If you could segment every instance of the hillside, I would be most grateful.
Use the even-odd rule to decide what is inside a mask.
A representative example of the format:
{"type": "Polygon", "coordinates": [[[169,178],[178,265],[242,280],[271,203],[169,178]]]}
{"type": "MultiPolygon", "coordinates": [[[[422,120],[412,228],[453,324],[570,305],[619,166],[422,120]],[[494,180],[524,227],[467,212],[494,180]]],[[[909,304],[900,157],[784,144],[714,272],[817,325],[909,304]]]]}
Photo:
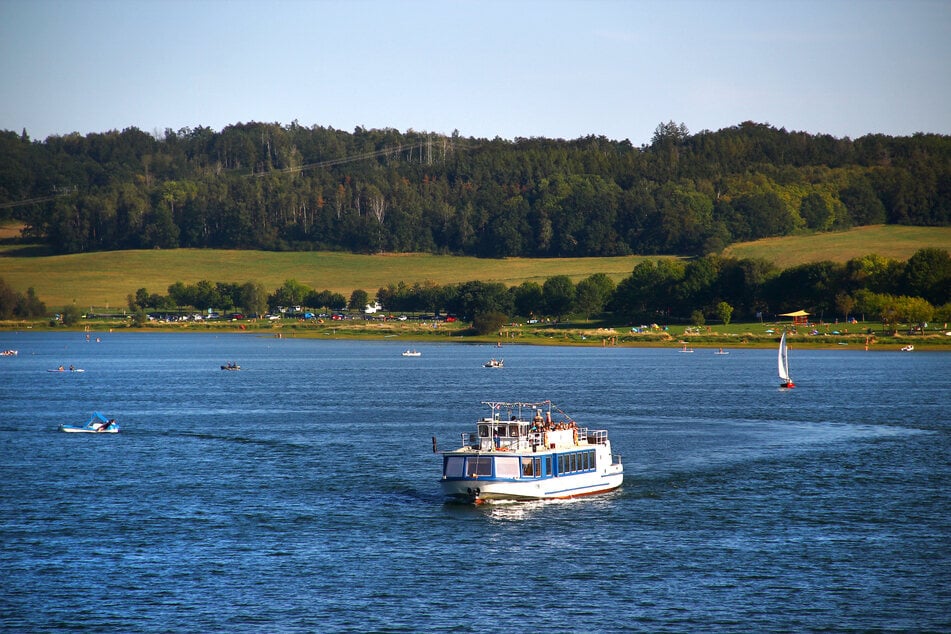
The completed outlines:
{"type": "Polygon", "coordinates": [[[518,137],[513,141],[358,128],[351,133],[328,128],[253,122],[228,126],[219,132],[202,127],[151,135],[135,128],[84,135],[53,136],[37,143],[23,133],[0,131],[0,217],[26,222],[32,234],[59,254],[161,248],[258,249],[272,251],[341,251],[353,253],[429,253],[480,257],[567,258],[661,254],[706,255],[738,242],[872,225],[950,226],[951,218],[951,137],[936,135],[893,137],[872,134],[854,140],[790,131],[748,121],[732,127],[691,134],[683,124],[659,124],[650,144],[635,148],[629,141],[590,136],[573,140],[518,137]]]}
{"type": "Polygon", "coordinates": [[[762,258],[783,269],[800,264],[821,261],[843,262],[870,254],[898,260],[906,260],[918,249],[932,247],[951,250],[951,227],[920,227],[889,225],[874,225],[854,228],[848,231],[764,239],[731,245],[724,250],[723,255],[737,259],[762,258]]]}
{"type": "Polygon", "coordinates": [[[603,258],[529,259],[516,258],[493,259],[415,254],[366,256],[335,252],[272,252],[202,249],[144,250],[38,257],[15,257],[7,247],[0,250],[0,275],[14,288],[21,291],[32,286],[40,298],[50,306],[58,306],[75,301],[82,306],[125,307],[127,295],[143,287],[152,292],[164,293],[173,282],[195,283],[200,280],[241,283],[248,281],[260,282],[270,289],[276,288],[289,278],[313,288],[331,290],[348,296],[354,289],[363,289],[374,295],[377,289],[391,283],[433,281],[440,285],[471,280],[499,282],[512,286],[527,280],[542,282],[552,275],[567,275],[575,281],[601,271],[616,280],[626,277],[642,258],[635,256],[603,258]]]}
{"type": "MultiPolygon", "coordinates": [[[[377,289],[388,284],[432,281],[440,285],[476,280],[515,286],[525,281],[541,282],[554,275],[566,275],[576,281],[595,273],[604,273],[617,282],[626,277],[645,256],[590,258],[515,258],[493,259],[416,254],[364,256],[337,252],[278,252],[204,249],[137,250],[36,257],[16,255],[21,247],[0,246],[0,276],[19,292],[33,286],[38,296],[52,308],[74,302],[81,306],[125,308],[127,295],[143,287],[150,292],[164,293],[173,282],[195,283],[200,280],[241,283],[252,280],[274,290],[289,278],[316,289],[326,289],[346,295],[359,288],[374,294],[377,289]]],[[[903,261],[922,247],[951,248],[951,228],[889,226],[881,225],[825,234],[770,239],[735,245],[725,252],[730,258],[764,258],[781,268],[824,260],[840,262],[872,253],[903,261]]]]}

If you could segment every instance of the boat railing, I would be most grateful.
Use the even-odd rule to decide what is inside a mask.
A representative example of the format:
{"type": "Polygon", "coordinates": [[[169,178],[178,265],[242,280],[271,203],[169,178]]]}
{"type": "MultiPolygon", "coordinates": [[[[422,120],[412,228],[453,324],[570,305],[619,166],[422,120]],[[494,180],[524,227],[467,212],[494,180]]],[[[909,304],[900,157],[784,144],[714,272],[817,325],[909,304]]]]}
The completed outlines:
{"type": "MultiPolygon", "coordinates": [[[[478,432],[462,432],[462,447],[483,451],[501,450],[506,451],[525,451],[535,448],[546,446],[546,432],[544,430],[531,432],[522,436],[496,436],[488,437],[480,436],[478,432]]],[[[579,428],[577,431],[576,444],[585,442],[590,445],[607,445],[608,430],[591,430],[587,428],[579,428]]]]}

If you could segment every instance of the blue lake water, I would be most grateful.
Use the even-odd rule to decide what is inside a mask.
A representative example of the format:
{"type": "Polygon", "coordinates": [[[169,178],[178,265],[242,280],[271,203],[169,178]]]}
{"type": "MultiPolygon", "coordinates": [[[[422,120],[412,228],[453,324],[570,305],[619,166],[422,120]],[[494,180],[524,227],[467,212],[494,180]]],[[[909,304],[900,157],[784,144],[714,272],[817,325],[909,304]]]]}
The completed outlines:
{"type": "Polygon", "coordinates": [[[779,390],[773,350],[734,350],[722,357],[705,350],[507,346],[285,339],[248,335],[94,333],[90,342],[78,333],[3,332],[0,347],[19,349],[19,356],[0,358],[0,629],[7,631],[539,631],[684,631],[951,630],[951,355],[945,353],[790,350],[796,390],[779,390]],[[453,447],[485,412],[481,400],[541,400],[549,398],[585,426],[607,429],[625,464],[625,485],[615,494],[572,501],[473,507],[445,503],[439,492],[440,459],[431,450],[434,435],[441,450],[453,447]],[[119,435],[63,434],[58,424],[84,422],[98,409],[123,425],[119,435]],[[48,373],[59,364],[80,366],[85,373],[48,373]],[[484,360],[502,355],[505,369],[483,369],[484,360]],[[411,344],[423,353],[416,359],[399,355],[411,344]],[[238,362],[241,372],[222,372],[220,364],[238,362]]]}

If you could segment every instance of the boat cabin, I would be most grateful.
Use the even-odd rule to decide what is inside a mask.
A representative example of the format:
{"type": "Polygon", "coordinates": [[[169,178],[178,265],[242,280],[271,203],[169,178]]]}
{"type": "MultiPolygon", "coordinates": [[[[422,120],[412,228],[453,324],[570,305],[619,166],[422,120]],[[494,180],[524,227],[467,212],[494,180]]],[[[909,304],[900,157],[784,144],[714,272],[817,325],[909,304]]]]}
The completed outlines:
{"type": "Polygon", "coordinates": [[[521,406],[534,404],[512,404],[516,408],[503,414],[502,407],[511,404],[487,403],[492,407],[492,416],[477,420],[476,432],[462,432],[462,448],[444,454],[443,478],[509,478],[518,479],[555,477],[597,471],[597,446],[607,446],[607,431],[582,428],[569,419],[557,423],[552,421],[550,410],[543,414],[543,409],[533,407],[531,417],[524,416],[521,406]]]}

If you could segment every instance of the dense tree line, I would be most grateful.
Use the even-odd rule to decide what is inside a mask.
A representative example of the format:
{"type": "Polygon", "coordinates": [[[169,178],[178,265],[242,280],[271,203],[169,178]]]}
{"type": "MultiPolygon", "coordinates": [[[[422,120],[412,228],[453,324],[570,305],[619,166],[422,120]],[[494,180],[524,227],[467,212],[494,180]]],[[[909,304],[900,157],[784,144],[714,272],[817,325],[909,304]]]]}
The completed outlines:
{"type": "MultiPolygon", "coordinates": [[[[388,313],[449,313],[473,323],[495,323],[501,318],[547,319],[608,317],[615,323],[703,322],[708,318],[725,322],[805,309],[817,319],[834,320],[854,316],[891,322],[951,321],[951,255],[944,249],[928,248],[919,250],[906,262],[869,255],[842,264],[827,261],[797,266],[781,271],[765,260],[727,258],[711,255],[686,261],[669,258],[643,261],[617,285],[603,273],[595,274],[576,283],[562,274],[546,279],[543,284],[529,281],[510,288],[501,283],[472,281],[442,286],[433,283],[393,284],[378,289],[374,297],[388,313]]],[[[151,294],[144,288],[128,298],[131,310],[182,308],[240,310],[250,313],[276,312],[279,308],[295,306],[316,311],[362,310],[371,299],[366,289],[354,290],[348,303],[342,295],[325,290],[318,292],[294,280],[288,280],[271,294],[254,282],[238,285],[201,281],[190,286],[179,282],[169,287],[167,296],[151,294]]]]}
{"type": "Polygon", "coordinates": [[[17,292],[2,278],[0,278],[0,319],[7,320],[15,318],[26,319],[45,315],[47,310],[45,305],[37,296],[32,286],[24,293],[17,292]]]}
{"type": "Polygon", "coordinates": [[[948,225],[951,221],[951,137],[920,134],[910,137],[870,135],[853,140],[790,131],[750,122],[713,132],[690,134],[683,124],[660,124],[646,146],[592,136],[576,139],[519,138],[513,141],[358,128],[351,133],[323,127],[253,123],[231,125],[218,132],[201,126],[151,135],[135,128],[85,135],[73,134],[32,141],[26,132],[0,131],[0,213],[26,221],[29,235],[47,241],[55,251],[63,253],[132,248],[212,247],[281,250],[331,249],[358,252],[428,252],[496,257],[505,256],[549,257],[657,254],[707,255],[733,242],[807,231],[828,231],[869,224],[948,225]]]}

